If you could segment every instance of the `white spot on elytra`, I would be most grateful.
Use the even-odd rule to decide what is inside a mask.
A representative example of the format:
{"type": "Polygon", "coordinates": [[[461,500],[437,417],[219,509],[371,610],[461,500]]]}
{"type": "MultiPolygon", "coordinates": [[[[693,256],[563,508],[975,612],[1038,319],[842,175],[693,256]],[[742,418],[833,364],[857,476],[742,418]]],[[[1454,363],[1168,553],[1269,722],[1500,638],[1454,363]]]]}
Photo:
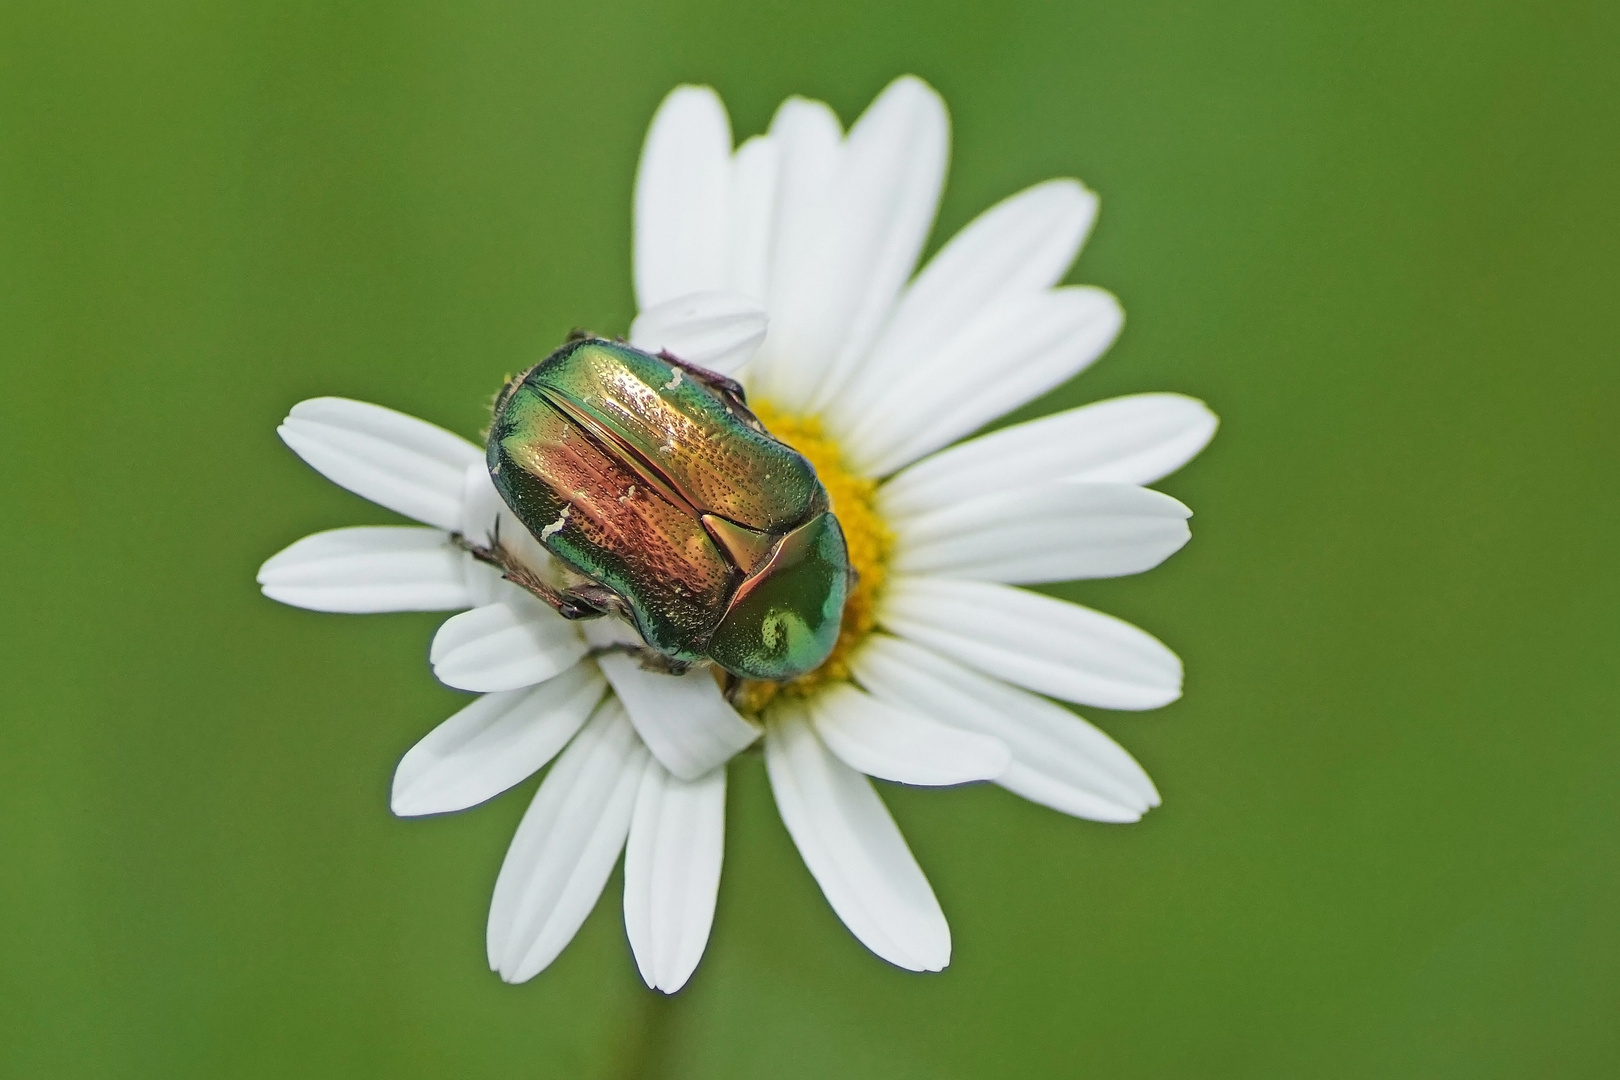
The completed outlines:
{"type": "Polygon", "coordinates": [[[541,530],[539,538],[543,543],[562,530],[567,522],[571,513],[572,505],[565,505],[558,519],[541,530]]]}
{"type": "Polygon", "coordinates": [[[675,449],[675,445],[672,439],[659,446],[658,452],[666,456],[674,453],[675,449]]]}
{"type": "Polygon", "coordinates": [[[675,390],[682,382],[683,373],[681,369],[677,368],[672,368],[672,377],[669,383],[663,385],[663,389],[671,391],[675,390]]]}

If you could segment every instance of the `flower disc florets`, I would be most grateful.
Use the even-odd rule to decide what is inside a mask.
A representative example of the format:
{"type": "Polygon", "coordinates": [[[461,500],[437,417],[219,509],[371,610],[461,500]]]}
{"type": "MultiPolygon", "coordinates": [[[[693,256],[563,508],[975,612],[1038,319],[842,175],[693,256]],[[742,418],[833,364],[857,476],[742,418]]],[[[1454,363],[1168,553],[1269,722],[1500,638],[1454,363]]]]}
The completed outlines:
{"type": "Polygon", "coordinates": [[[749,406],[769,432],[810,461],[827,492],[833,513],[842,527],[855,580],[847,598],[837,640],[827,661],[811,672],[784,682],[745,680],[730,696],[738,709],[747,714],[757,714],[779,695],[806,696],[830,682],[850,679],[848,657],[876,626],[876,603],[885,580],[894,536],[874,507],[877,482],[849,468],[836,441],[826,434],[818,417],[784,413],[766,401],[753,400],[749,406]]]}

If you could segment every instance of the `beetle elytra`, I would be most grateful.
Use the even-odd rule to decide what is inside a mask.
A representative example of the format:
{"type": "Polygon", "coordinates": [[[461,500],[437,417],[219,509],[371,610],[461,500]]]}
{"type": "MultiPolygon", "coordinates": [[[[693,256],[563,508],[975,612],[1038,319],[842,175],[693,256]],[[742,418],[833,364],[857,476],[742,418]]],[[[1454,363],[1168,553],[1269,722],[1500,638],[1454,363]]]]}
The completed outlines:
{"type": "Polygon", "coordinates": [[[613,614],[629,621],[668,671],[706,660],[745,679],[786,680],[811,671],[827,658],[837,637],[851,576],[844,536],[813,467],[803,456],[771,436],[748,409],[739,384],[665,354],[655,356],[622,343],[587,337],[570,342],[506,385],[497,399],[486,450],[490,478],[511,512],[577,580],[563,587],[552,585],[516,561],[495,536],[487,547],[463,544],[570,619],[613,614]]]}

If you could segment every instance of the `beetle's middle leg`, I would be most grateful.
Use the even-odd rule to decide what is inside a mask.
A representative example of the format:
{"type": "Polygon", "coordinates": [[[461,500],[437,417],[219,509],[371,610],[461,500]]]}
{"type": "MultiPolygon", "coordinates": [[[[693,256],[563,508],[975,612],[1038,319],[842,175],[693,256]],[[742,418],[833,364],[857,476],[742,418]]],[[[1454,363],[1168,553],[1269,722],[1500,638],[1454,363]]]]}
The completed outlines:
{"type": "Polygon", "coordinates": [[[593,658],[611,654],[627,655],[637,659],[641,668],[648,671],[677,676],[685,674],[693,665],[689,662],[672,657],[646,645],[637,645],[630,643],[616,642],[610,644],[593,647],[587,655],[593,658]]]}
{"type": "Polygon", "coordinates": [[[630,615],[620,597],[600,586],[583,585],[565,589],[556,588],[514,555],[499,539],[499,521],[488,545],[478,545],[461,533],[451,533],[451,542],[477,559],[500,570],[504,578],[545,602],[566,619],[577,620],[596,618],[609,613],[625,617],[630,615]]]}
{"type": "Polygon", "coordinates": [[[604,614],[612,614],[626,621],[633,621],[632,613],[622,597],[606,586],[588,582],[568,587],[560,592],[565,601],[584,610],[586,614],[564,617],[577,618],[589,618],[604,614]]]}

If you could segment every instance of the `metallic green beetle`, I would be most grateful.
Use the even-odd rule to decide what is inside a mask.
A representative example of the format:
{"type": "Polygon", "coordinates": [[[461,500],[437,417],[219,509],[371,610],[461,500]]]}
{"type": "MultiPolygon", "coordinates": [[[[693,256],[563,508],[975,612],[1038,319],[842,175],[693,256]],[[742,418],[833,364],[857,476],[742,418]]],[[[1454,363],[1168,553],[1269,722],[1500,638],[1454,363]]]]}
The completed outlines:
{"type": "Polygon", "coordinates": [[[586,337],[570,342],[506,385],[497,399],[486,451],[490,475],[505,503],[534,536],[582,582],[559,589],[526,570],[493,539],[490,548],[468,548],[571,619],[614,614],[629,620],[671,671],[705,659],[744,679],[784,680],[808,672],[825,661],[836,641],[851,574],[844,537],[811,463],[768,433],[750,411],[738,383],[664,354],[654,356],[621,343],[586,337]]]}

